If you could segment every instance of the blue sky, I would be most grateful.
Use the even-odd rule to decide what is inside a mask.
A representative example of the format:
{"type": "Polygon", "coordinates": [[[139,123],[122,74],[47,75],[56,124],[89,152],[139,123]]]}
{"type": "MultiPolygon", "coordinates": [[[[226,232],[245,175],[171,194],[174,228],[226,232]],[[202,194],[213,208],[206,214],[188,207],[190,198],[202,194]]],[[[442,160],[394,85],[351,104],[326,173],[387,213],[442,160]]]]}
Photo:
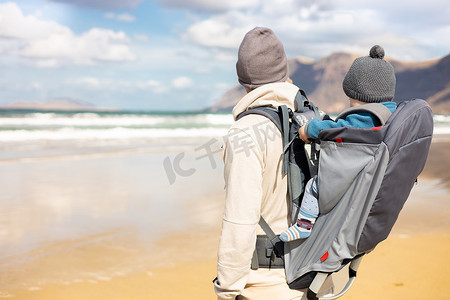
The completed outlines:
{"type": "Polygon", "coordinates": [[[271,27],[283,42],[289,58],[300,57],[318,59],[337,51],[343,51],[366,55],[372,45],[379,44],[385,48],[386,56],[403,61],[421,61],[442,57],[450,53],[450,7],[445,0],[420,1],[416,0],[383,0],[367,2],[358,0],[230,0],[226,1],[206,0],[24,0],[20,1],[0,1],[0,105],[17,100],[40,101],[57,98],[66,98],[88,102],[101,107],[153,110],[194,110],[206,107],[218,99],[224,91],[236,84],[235,64],[239,43],[246,32],[256,26],[271,27]]]}

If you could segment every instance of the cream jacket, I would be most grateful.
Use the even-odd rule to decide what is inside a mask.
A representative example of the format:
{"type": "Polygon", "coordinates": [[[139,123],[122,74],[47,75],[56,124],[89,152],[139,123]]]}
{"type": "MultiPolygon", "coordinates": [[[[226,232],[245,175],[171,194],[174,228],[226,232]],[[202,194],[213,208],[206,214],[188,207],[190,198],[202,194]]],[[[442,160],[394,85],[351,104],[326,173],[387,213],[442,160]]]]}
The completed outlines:
{"type": "MultiPolygon", "coordinates": [[[[238,294],[240,299],[300,299],[302,292],[290,290],[287,285],[283,269],[260,269],[255,271],[250,269],[250,264],[256,241],[256,234],[264,234],[258,223],[261,214],[277,235],[289,227],[287,178],[281,174],[283,144],[281,135],[275,124],[263,116],[253,114],[240,119],[233,124],[225,139],[223,158],[225,167],[224,174],[226,189],[226,198],[222,229],[218,252],[217,277],[215,284],[215,291],[219,299],[234,299],[238,294]]],[[[295,97],[299,88],[287,82],[264,85],[252,91],[242,98],[232,111],[235,120],[240,113],[252,108],[262,106],[271,106],[276,108],[282,104],[294,110],[295,97]]]]}

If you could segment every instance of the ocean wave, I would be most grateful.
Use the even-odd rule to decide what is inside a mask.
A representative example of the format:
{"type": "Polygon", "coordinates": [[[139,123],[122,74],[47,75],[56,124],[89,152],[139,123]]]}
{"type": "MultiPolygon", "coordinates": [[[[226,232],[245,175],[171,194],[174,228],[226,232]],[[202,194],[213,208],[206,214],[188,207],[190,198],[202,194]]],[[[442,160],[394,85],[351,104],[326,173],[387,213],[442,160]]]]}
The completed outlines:
{"type": "Polygon", "coordinates": [[[155,118],[135,117],[101,117],[101,118],[81,116],[74,115],[73,117],[49,116],[44,114],[45,117],[32,118],[4,118],[0,119],[0,126],[4,127],[11,126],[21,127],[22,126],[32,127],[55,126],[63,127],[70,126],[81,126],[85,127],[106,126],[150,126],[161,122],[162,121],[155,118]]]}
{"type": "Polygon", "coordinates": [[[181,128],[173,129],[139,129],[119,127],[108,129],[82,129],[66,127],[56,130],[9,130],[1,131],[0,142],[40,141],[75,140],[115,140],[138,139],[182,138],[213,137],[219,137],[223,136],[227,133],[227,129],[221,128],[215,128],[185,129],[181,128]]]}
{"type": "Polygon", "coordinates": [[[96,113],[78,113],[71,115],[64,115],[52,113],[34,113],[21,116],[13,116],[0,118],[0,127],[14,127],[18,129],[22,127],[32,128],[49,127],[68,127],[72,126],[81,127],[165,127],[171,128],[178,127],[189,127],[230,126],[234,120],[231,115],[200,114],[188,115],[125,115],[121,114],[113,115],[100,115],[96,113]]]}
{"type": "Polygon", "coordinates": [[[445,135],[450,134],[450,127],[445,127],[435,126],[433,132],[434,135],[445,135]]]}
{"type": "Polygon", "coordinates": [[[433,115],[433,119],[435,124],[450,124],[450,115],[433,115]]]}
{"type": "Polygon", "coordinates": [[[217,114],[206,114],[204,116],[208,122],[212,124],[223,125],[231,125],[233,122],[233,116],[230,114],[219,115],[217,114]]]}
{"type": "MultiPolygon", "coordinates": [[[[23,114],[5,114],[0,117],[0,141],[5,142],[39,140],[90,140],[94,139],[101,140],[121,140],[137,138],[145,138],[149,139],[169,137],[196,137],[223,136],[234,121],[231,114],[186,113],[129,113],[81,112],[71,113],[49,112],[31,112],[23,114]]],[[[450,134],[450,115],[434,115],[435,134],[450,134]]]]}

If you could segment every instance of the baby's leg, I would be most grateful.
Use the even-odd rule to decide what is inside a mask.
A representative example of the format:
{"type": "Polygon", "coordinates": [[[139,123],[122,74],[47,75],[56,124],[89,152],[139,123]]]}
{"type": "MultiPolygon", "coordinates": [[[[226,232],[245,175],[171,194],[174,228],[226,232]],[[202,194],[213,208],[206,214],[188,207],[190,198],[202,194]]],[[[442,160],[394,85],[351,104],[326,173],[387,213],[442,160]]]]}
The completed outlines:
{"type": "Polygon", "coordinates": [[[280,239],[285,242],[309,237],[311,233],[311,230],[319,213],[318,200],[317,175],[308,181],[303,198],[300,209],[296,224],[292,225],[289,229],[280,234],[280,239]]]}

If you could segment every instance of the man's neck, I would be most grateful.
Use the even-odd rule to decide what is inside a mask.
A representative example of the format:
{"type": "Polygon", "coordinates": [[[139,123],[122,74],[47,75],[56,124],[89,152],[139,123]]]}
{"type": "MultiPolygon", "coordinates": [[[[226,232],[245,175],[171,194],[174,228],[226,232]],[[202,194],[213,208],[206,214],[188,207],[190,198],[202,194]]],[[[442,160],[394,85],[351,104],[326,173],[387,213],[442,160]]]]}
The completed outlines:
{"type": "Polygon", "coordinates": [[[362,101],[350,98],[349,97],[350,103],[350,107],[352,107],[366,104],[368,103],[362,101]]]}

